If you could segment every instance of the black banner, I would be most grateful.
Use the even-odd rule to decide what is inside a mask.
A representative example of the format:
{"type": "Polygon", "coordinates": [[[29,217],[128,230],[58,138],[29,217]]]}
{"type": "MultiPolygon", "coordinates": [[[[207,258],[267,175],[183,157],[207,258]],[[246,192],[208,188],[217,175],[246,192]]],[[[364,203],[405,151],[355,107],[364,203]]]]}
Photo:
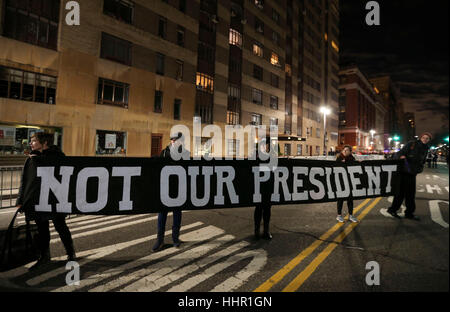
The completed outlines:
{"type": "Polygon", "coordinates": [[[360,199],[394,195],[398,181],[400,161],[386,160],[363,161],[347,164],[330,161],[295,159],[278,159],[278,164],[275,170],[269,171],[260,166],[261,162],[249,160],[191,160],[173,161],[169,159],[159,158],[66,157],[56,161],[49,162],[43,158],[36,158],[29,162],[31,167],[26,170],[24,179],[28,182],[24,194],[24,205],[37,212],[52,212],[70,214],[100,214],[104,215],[152,213],[177,209],[188,210],[245,207],[254,206],[261,203],[270,203],[276,205],[331,202],[341,199],[360,199]]]}

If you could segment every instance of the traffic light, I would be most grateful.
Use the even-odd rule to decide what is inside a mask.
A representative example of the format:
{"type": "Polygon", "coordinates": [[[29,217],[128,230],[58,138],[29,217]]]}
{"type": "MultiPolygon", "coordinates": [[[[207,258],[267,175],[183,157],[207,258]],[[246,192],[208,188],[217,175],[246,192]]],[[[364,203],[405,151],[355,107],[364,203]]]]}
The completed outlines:
{"type": "Polygon", "coordinates": [[[444,137],[444,141],[449,142],[449,137],[448,135],[445,139],[444,137]]]}
{"type": "Polygon", "coordinates": [[[400,141],[400,137],[398,135],[394,135],[393,138],[394,141],[400,141]]]}

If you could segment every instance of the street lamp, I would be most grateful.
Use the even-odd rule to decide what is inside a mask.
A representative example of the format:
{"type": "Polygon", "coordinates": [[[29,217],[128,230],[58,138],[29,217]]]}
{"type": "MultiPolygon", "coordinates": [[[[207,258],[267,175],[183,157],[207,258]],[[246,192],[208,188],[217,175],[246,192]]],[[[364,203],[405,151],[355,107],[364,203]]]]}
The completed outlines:
{"type": "Polygon", "coordinates": [[[321,107],[320,110],[321,114],[322,112],[324,116],[324,156],[328,155],[327,154],[326,137],[326,115],[330,114],[331,112],[331,110],[329,108],[325,107],[321,107]]]}
{"type": "Polygon", "coordinates": [[[376,132],[376,131],[372,129],[371,131],[370,129],[371,139],[371,143],[370,143],[372,146],[373,148],[374,141],[373,143],[374,139],[374,135],[376,132]]]}

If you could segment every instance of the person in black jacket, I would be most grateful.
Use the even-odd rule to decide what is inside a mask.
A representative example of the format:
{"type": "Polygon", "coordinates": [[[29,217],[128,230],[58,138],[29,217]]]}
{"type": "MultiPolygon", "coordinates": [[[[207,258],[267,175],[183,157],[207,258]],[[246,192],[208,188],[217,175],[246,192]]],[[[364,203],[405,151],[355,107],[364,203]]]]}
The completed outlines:
{"type": "MultiPolygon", "coordinates": [[[[27,159],[25,165],[18,197],[16,205],[22,212],[25,212],[26,220],[35,220],[38,230],[38,243],[40,254],[38,261],[29,270],[33,270],[44,265],[50,261],[50,238],[49,221],[51,219],[61,239],[68,256],[68,261],[74,261],[76,257],[75,251],[71,234],[65,220],[66,215],[57,213],[35,212],[33,208],[28,205],[24,205],[25,189],[25,185],[34,181],[27,181],[30,159],[27,159]]],[[[39,132],[32,136],[30,144],[32,151],[29,157],[41,157],[50,160],[56,160],[66,156],[57,146],[52,145],[53,139],[53,134],[39,132]]]]}
{"type": "MultiPolygon", "coordinates": [[[[190,157],[190,152],[184,148],[182,140],[182,133],[179,132],[178,134],[170,138],[171,142],[161,153],[160,157],[171,159],[171,150],[177,149],[183,159],[190,157]]],[[[168,212],[160,212],[158,215],[158,227],[157,238],[156,242],[152,248],[154,252],[161,250],[164,244],[165,228],[168,212]]],[[[180,228],[181,226],[182,212],[180,208],[173,210],[173,215],[172,238],[174,247],[179,247],[182,242],[179,238],[180,228]]]]}
{"type": "MultiPolygon", "coordinates": [[[[271,208],[270,199],[265,197],[271,193],[266,184],[261,185],[261,191],[263,198],[262,202],[255,205],[254,216],[254,235],[255,239],[259,239],[261,237],[260,230],[261,220],[263,220],[263,233],[262,238],[268,240],[272,240],[272,235],[269,229],[271,213],[271,208]]],[[[256,149],[255,154],[257,160],[261,151],[267,153],[268,153],[268,146],[267,139],[262,139],[260,145],[256,149]]]]}
{"type": "MultiPolygon", "coordinates": [[[[352,147],[348,145],[346,145],[338,156],[337,155],[336,161],[344,163],[349,164],[356,161],[353,155],[352,154],[352,147]]],[[[349,217],[349,221],[354,222],[359,222],[357,218],[353,216],[353,200],[348,198],[347,202],[349,217]]],[[[344,200],[338,200],[337,203],[337,214],[336,220],[339,222],[344,222],[344,220],[342,216],[342,212],[344,200]]]]}
{"type": "Polygon", "coordinates": [[[421,135],[419,140],[415,140],[408,142],[397,154],[397,158],[405,160],[401,170],[400,177],[399,191],[395,194],[392,206],[386,211],[395,218],[401,218],[397,213],[401,205],[404,199],[405,201],[406,209],[404,218],[416,220],[421,220],[416,216],[414,215],[415,209],[416,176],[423,171],[424,166],[427,156],[429,147],[428,144],[432,138],[432,134],[426,132],[421,135]]]}

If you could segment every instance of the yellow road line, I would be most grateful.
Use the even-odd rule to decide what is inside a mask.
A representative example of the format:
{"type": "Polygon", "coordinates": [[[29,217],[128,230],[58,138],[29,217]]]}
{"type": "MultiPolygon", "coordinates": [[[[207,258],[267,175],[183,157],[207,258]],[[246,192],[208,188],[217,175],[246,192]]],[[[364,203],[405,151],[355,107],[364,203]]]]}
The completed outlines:
{"type": "MultiPolygon", "coordinates": [[[[279,282],[291,271],[298,265],[317,248],[327,239],[345,223],[337,223],[326,232],[318,239],[305,249],[287,264],[265,282],[253,291],[256,292],[266,292],[270,290],[273,286],[279,282]]],[[[368,203],[371,199],[367,199],[359,205],[354,210],[354,214],[368,203]]]]}
{"type": "MultiPolygon", "coordinates": [[[[317,268],[330,254],[345,238],[359,223],[353,223],[350,225],[334,239],[333,243],[330,243],[300,274],[290,283],[281,291],[285,292],[293,292],[297,290],[309,277],[317,268]]],[[[381,197],[376,199],[358,216],[361,221],[370,211],[382,198],[381,197]]]]}

